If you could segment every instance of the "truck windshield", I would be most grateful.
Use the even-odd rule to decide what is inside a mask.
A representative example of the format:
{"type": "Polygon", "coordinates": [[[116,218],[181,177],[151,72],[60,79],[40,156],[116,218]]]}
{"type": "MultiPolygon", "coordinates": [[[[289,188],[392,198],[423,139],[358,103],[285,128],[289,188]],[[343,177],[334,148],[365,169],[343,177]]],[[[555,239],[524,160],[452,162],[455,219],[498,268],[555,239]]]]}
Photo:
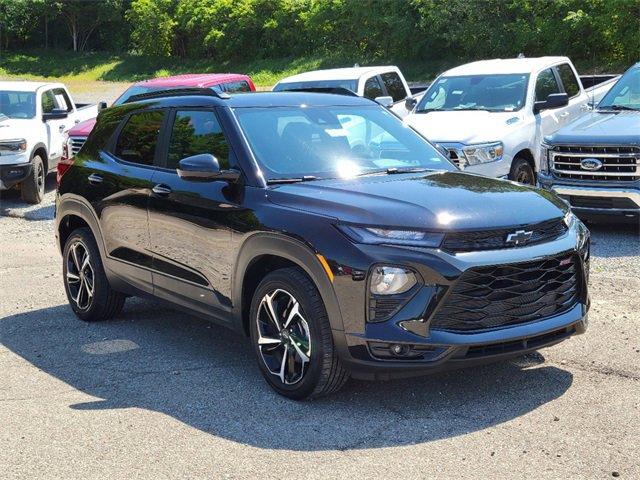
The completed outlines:
{"type": "Polygon", "coordinates": [[[253,152],[267,180],[315,178],[344,178],[377,173],[422,170],[453,170],[457,169],[426,140],[385,109],[377,106],[286,107],[264,108],[235,108],[234,112],[253,152]]]}
{"type": "Polygon", "coordinates": [[[36,97],[34,92],[20,91],[0,91],[0,119],[7,117],[11,119],[30,119],[35,117],[36,113],[36,97]]]}
{"type": "Polygon", "coordinates": [[[288,91],[308,89],[339,88],[343,88],[357,93],[357,80],[318,80],[316,81],[304,81],[280,83],[273,88],[273,91],[288,91]]]}
{"type": "Polygon", "coordinates": [[[510,112],[520,110],[526,102],[526,94],[529,74],[498,74],[496,75],[476,75],[445,77],[441,77],[430,87],[417,107],[415,112],[470,110],[484,110],[498,112],[510,112]]]}
{"type": "Polygon", "coordinates": [[[598,105],[598,109],[610,110],[611,109],[627,109],[640,110],[640,65],[625,73],[620,79],[605,96],[598,105]]]}

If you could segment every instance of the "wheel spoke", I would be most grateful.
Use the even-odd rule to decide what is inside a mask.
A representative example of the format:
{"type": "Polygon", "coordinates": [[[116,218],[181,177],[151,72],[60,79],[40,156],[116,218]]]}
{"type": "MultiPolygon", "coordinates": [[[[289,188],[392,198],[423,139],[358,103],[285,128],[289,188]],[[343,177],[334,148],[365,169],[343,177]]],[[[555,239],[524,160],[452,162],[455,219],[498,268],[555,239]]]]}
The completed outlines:
{"type": "Polygon", "coordinates": [[[281,343],[281,339],[277,338],[264,337],[260,336],[258,340],[258,344],[262,346],[271,345],[280,345],[281,343]]]}
{"type": "Polygon", "coordinates": [[[265,295],[263,301],[266,306],[266,309],[269,317],[276,327],[279,332],[282,328],[278,319],[277,313],[275,311],[273,304],[273,297],[275,296],[275,292],[270,295],[265,295]]]}
{"type": "Polygon", "coordinates": [[[291,333],[291,337],[292,341],[291,344],[293,347],[296,353],[301,360],[304,366],[305,363],[309,362],[309,358],[308,354],[303,351],[301,347],[302,346],[304,346],[304,343],[291,333]]]}
{"type": "Polygon", "coordinates": [[[75,301],[78,307],[82,308],[80,300],[81,300],[82,295],[85,290],[85,283],[84,279],[80,278],[80,284],[78,288],[77,297],[76,295],[75,301]]]}
{"type": "Polygon", "coordinates": [[[90,258],[88,252],[85,252],[81,267],[81,271],[83,271],[89,266],[90,258]]]}
{"type": "Polygon", "coordinates": [[[288,354],[288,345],[285,345],[285,347],[282,358],[281,363],[280,370],[278,375],[282,383],[286,383],[285,378],[285,373],[286,365],[288,354]]]}
{"type": "Polygon", "coordinates": [[[77,283],[80,279],[81,278],[77,275],[71,272],[67,271],[66,277],[68,282],[71,283],[77,283]]]}
{"type": "Polygon", "coordinates": [[[299,309],[299,303],[292,297],[293,306],[291,308],[288,315],[283,327],[288,328],[291,322],[295,316],[300,316],[299,309]]]}
{"type": "Polygon", "coordinates": [[[71,250],[72,260],[78,274],[81,270],[81,264],[78,258],[77,247],[78,249],[79,243],[78,245],[77,243],[72,246],[71,250]]]}

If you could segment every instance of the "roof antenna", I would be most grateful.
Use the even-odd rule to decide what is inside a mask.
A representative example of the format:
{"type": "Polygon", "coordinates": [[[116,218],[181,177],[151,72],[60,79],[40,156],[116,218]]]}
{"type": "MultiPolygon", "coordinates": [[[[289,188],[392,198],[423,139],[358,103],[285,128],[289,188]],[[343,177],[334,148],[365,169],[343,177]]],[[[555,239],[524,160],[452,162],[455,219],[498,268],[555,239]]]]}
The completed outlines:
{"type": "Polygon", "coordinates": [[[359,63],[355,63],[353,67],[354,68],[360,68],[360,64],[359,63]]]}

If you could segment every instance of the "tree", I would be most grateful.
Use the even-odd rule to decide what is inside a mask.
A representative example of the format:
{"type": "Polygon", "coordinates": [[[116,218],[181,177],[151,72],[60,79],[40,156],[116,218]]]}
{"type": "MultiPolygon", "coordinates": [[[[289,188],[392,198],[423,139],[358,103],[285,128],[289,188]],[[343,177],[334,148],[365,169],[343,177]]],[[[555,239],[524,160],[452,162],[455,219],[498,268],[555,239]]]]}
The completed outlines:
{"type": "Polygon", "coordinates": [[[131,40],[134,47],[141,53],[149,55],[168,57],[172,52],[172,40],[176,23],[174,16],[176,2],[172,0],[133,0],[130,8],[126,13],[126,19],[132,25],[131,40]]]}
{"type": "Polygon", "coordinates": [[[71,37],[74,52],[83,51],[86,49],[88,41],[97,28],[109,22],[113,21],[115,17],[120,15],[122,8],[122,0],[102,0],[98,1],[84,0],[64,0],[56,1],[52,6],[56,9],[58,14],[64,21],[71,37]]]}

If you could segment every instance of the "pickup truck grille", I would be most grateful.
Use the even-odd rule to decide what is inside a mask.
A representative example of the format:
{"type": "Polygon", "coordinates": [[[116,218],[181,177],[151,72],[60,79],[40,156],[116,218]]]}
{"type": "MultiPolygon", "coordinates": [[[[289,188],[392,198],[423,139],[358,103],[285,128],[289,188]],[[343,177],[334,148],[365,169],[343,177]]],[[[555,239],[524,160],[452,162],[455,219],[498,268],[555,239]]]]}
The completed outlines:
{"type": "Polygon", "coordinates": [[[458,252],[509,248],[513,248],[517,245],[507,244],[507,236],[517,230],[523,230],[533,232],[531,238],[520,246],[525,246],[554,240],[565,233],[567,228],[562,218],[516,228],[516,227],[487,230],[464,232],[451,232],[446,234],[444,241],[442,245],[442,249],[452,252],[458,252]]]}
{"type": "Polygon", "coordinates": [[[577,303],[579,295],[579,270],[576,257],[569,253],[546,259],[522,263],[472,268],[463,273],[446,297],[432,319],[430,328],[442,330],[466,332],[511,326],[554,316],[566,311],[577,303]]]}
{"type": "Polygon", "coordinates": [[[70,137],[72,154],[75,156],[80,150],[81,148],[84,144],[86,140],[86,137],[70,137]]]}
{"type": "Polygon", "coordinates": [[[577,180],[602,181],[616,181],[620,182],[635,181],[640,179],[640,147],[622,146],[556,146],[549,152],[551,169],[556,177],[577,180]],[[594,159],[601,164],[595,169],[586,169],[583,161],[587,159],[594,159]]]}

